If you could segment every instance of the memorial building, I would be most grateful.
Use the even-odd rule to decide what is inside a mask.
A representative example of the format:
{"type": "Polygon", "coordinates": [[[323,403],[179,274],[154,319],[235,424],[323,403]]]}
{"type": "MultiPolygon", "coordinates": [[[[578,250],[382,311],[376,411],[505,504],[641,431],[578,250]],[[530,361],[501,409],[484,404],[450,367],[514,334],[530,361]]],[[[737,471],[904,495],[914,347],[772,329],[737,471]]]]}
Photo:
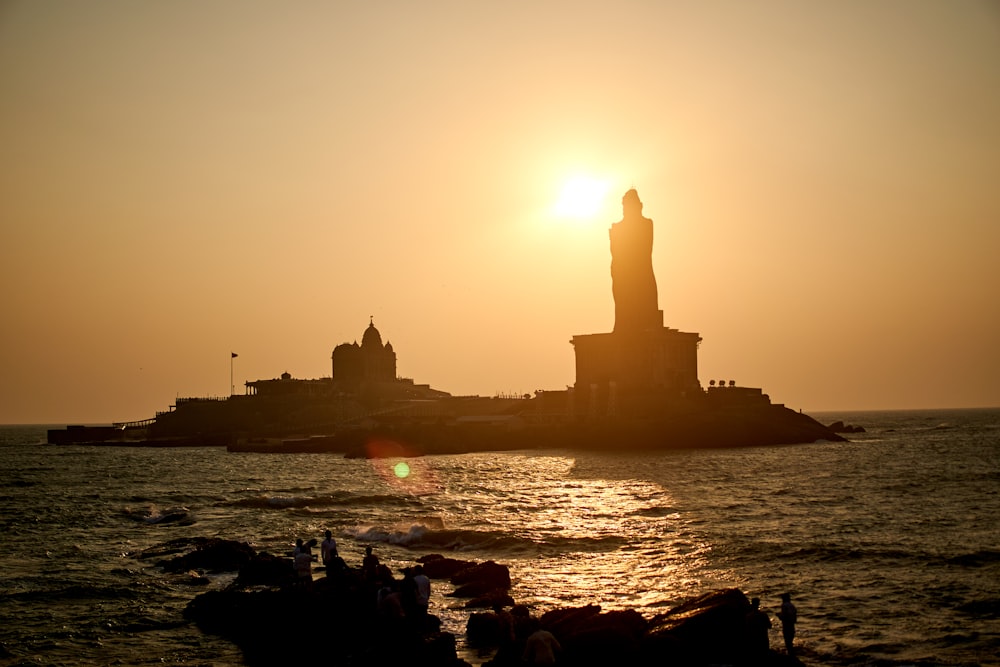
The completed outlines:
{"type": "Polygon", "coordinates": [[[613,332],[577,335],[572,338],[576,361],[576,381],[574,387],[574,411],[578,417],[596,419],[621,417],[634,418],[653,417],[685,403],[684,399],[702,394],[698,376],[697,353],[701,337],[696,333],[683,332],[663,326],[663,313],[658,306],[657,287],[652,265],[653,221],[642,215],[642,203],[635,189],[631,189],[623,196],[623,219],[611,225],[610,232],[612,291],[615,304],[615,319],[613,332]]]}

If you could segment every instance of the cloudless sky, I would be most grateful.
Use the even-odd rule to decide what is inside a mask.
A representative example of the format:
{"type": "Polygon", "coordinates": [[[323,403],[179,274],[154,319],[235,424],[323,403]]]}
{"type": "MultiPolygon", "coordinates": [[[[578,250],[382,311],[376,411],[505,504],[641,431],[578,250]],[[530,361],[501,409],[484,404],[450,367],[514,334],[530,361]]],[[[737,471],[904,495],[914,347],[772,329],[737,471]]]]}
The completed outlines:
{"type": "Polygon", "coordinates": [[[458,395],[560,389],[575,382],[571,337],[613,327],[608,226],[621,218],[621,195],[634,185],[655,225],[654,266],[666,325],[702,334],[699,377],[764,388],[774,401],[806,410],[998,406],[1000,397],[1000,3],[970,0],[623,2],[455,2],[58,1],[0,2],[0,423],[99,422],[147,418],[182,396],[227,395],[232,351],[237,391],[247,379],[329,377],[332,349],[360,338],[371,317],[398,354],[398,374],[458,395]],[[573,217],[557,206],[564,185],[575,177],[602,185],[593,211],[573,217]]]}

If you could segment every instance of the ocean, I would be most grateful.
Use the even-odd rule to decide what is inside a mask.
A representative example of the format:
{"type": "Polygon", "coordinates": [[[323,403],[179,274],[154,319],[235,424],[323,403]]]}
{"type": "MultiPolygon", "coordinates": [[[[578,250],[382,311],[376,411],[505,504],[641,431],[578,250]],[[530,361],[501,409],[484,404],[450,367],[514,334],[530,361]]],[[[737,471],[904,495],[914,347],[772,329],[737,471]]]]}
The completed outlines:
{"type": "MultiPolygon", "coordinates": [[[[514,598],[535,610],[597,602],[605,609],[635,609],[649,616],[714,588],[738,586],[774,616],[781,592],[791,592],[799,613],[797,642],[805,665],[998,665],[1000,652],[1000,409],[816,413],[825,424],[837,419],[867,428],[844,443],[614,455],[552,450],[423,457],[405,461],[345,459],[335,454],[240,454],[217,448],[152,449],[45,445],[45,426],[0,427],[0,526],[0,665],[242,664],[241,651],[225,640],[203,633],[182,618],[182,609],[200,591],[188,574],[166,574],[137,554],[179,538],[206,536],[246,541],[272,553],[289,553],[296,537],[322,539],[323,530],[332,530],[349,565],[359,565],[366,544],[396,570],[428,552],[510,565],[514,598]]],[[[430,609],[457,635],[465,658],[474,664],[486,659],[461,645],[468,612],[436,581],[430,609]]],[[[233,575],[211,575],[211,587],[227,586],[233,575]]],[[[775,621],[770,644],[781,647],[780,624],[775,621]]]]}

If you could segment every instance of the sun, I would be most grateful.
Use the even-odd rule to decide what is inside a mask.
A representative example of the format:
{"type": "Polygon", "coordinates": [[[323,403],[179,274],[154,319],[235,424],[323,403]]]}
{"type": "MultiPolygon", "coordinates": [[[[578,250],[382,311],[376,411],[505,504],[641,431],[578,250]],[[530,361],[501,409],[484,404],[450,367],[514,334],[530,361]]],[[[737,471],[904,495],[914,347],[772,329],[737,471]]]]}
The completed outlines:
{"type": "Polygon", "coordinates": [[[609,188],[608,182],[585,176],[575,176],[565,182],[553,210],[556,215],[560,217],[580,220],[592,217],[599,211],[609,188]]]}

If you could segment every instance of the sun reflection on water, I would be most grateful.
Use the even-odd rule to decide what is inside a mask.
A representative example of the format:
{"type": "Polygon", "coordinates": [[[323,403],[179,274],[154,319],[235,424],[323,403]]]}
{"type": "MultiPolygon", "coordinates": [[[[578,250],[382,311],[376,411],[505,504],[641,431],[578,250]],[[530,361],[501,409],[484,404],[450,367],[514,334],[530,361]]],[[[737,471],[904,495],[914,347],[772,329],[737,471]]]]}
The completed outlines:
{"type": "Polygon", "coordinates": [[[461,479],[477,479],[476,488],[464,489],[444,478],[441,483],[449,494],[462,493],[459,509],[444,515],[445,524],[486,530],[501,524],[505,532],[522,537],[524,541],[505,561],[511,566],[514,598],[540,608],[595,602],[608,609],[669,606],[700,589],[704,580],[699,576],[711,547],[683,516],[670,492],[658,483],[639,479],[577,474],[577,458],[568,456],[505,457],[502,462],[474,456],[456,463],[461,469],[461,479]]]}

